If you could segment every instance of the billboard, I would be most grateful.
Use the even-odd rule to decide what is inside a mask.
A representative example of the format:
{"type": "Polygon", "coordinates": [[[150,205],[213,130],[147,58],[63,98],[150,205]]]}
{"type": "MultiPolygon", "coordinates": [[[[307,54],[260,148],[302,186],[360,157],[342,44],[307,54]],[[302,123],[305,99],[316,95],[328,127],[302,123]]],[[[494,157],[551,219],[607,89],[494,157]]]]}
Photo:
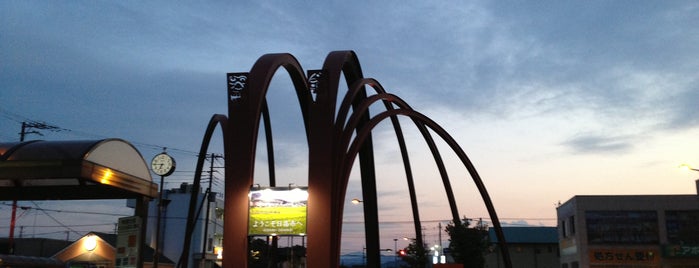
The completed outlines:
{"type": "Polygon", "coordinates": [[[122,268],[133,268],[137,267],[138,258],[138,254],[141,249],[139,241],[139,238],[141,234],[141,218],[137,216],[132,216],[130,217],[124,217],[118,219],[117,237],[116,246],[115,267],[122,268]]]}
{"type": "Polygon", "coordinates": [[[306,187],[289,188],[285,187],[277,187],[275,188],[255,188],[250,190],[249,197],[249,211],[248,236],[262,235],[266,236],[273,235],[306,235],[307,208],[308,192],[306,187]]]}

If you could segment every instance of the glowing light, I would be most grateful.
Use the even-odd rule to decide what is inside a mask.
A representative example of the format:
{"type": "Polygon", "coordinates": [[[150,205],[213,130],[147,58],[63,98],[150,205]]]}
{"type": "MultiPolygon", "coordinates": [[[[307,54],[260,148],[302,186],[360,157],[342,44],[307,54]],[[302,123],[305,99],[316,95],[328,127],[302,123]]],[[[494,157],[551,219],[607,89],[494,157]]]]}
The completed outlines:
{"type": "Polygon", "coordinates": [[[96,248],[97,244],[97,241],[96,236],[92,235],[88,235],[84,240],[83,245],[86,251],[92,251],[96,248]]]}
{"type": "Polygon", "coordinates": [[[109,169],[107,169],[101,178],[100,182],[103,184],[109,184],[111,178],[113,174],[111,170],[109,169]]]}
{"type": "Polygon", "coordinates": [[[677,167],[681,169],[684,171],[688,171],[692,170],[694,171],[698,171],[698,170],[693,168],[693,167],[688,164],[682,164],[677,167]]]}
{"type": "Polygon", "coordinates": [[[362,201],[357,198],[353,198],[351,202],[356,205],[357,204],[361,203],[362,201]]]}
{"type": "Polygon", "coordinates": [[[214,254],[216,254],[217,258],[217,259],[221,259],[223,258],[222,255],[223,250],[222,247],[214,247],[214,254]]]}

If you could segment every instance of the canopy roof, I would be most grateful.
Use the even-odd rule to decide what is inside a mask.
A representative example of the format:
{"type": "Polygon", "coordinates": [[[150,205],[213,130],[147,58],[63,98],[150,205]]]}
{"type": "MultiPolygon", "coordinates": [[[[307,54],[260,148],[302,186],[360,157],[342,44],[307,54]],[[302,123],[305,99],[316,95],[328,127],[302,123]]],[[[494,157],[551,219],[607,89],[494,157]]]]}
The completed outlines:
{"type": "Polygon", "coordinates": [[[122,139],[105,139],[103,140],[71,141],[34,141],[10,143],[0,143],[0,200],[17,200],[94,199],[124,199],[140,197],[157,198],[157,187],[153,182],[146,162],[134,146],[122,139]]]}

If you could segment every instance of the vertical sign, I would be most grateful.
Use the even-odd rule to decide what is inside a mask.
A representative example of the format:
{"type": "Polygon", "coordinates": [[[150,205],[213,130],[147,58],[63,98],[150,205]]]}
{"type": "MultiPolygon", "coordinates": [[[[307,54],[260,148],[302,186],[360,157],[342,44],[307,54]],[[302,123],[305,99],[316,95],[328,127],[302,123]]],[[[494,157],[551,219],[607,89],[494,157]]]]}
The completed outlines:
{"type": "Polygon", "coordinates": [[[141,249],[141,245],[139,243],[139,239],[142,225],[140,217],[136,216],[127,217],[119,218],[118,223],[116,248],[115,267],[120,268],[131,268],[137,266],[138,258],[138,253],[141,249]]]}
{"type": "Polygon", "coordinates": [[[227,83],[229,102],[233,102],[241,98],[243,90],[246,88],[247,82],[248,73],[227,73],[227,83]]]}
{"type": "Polygon", "coordinates": [[[321,88],[321,78],[323,78],[323,71],[321,70],[307,70],[308,82],[311,96],[313,101],[316,102],[318,93],[321,88]]]}
{"type": "Polygon", "coordinates": [[[290,188],[272,188],[254,189],[249,192],[249,215],[248,234],[252,236],[257,235],[306,235],[306,222],[308,193],[306,187],[289,189],[290,188]]]}

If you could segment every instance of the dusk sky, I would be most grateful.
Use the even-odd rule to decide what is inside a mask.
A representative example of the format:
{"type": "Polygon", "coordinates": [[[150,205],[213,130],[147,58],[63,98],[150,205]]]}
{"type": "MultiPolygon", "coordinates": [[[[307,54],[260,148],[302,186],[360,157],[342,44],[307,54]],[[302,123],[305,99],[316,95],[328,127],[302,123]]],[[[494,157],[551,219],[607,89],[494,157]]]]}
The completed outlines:
{"type": "MultiPolygon", "coordinates": [[[[59,127],[61,131],[40,130],[43,136],[31,135],[26,138],[50,140],[120,138],[135,144],[147,162],[164,147],[177,161],[177,171],[164,187],[173,188],[192,179],[197,154],[210,116],[227,113],[225,73],[249,71],[259,57],[268,53],[292,53],[305,69],[320,69],[328,52],[339,50],[356,51],[365,77],[375,78],[390,92],[401,97],[415,109],[436,121],[458,141],[481,175],[503,222],[512,225],[555,226],[556,204],[577,195],[696,194],[694,183],[699,174],[683,173],[676,168],[681,162],[699,166],[699,5],[694,1],[381,1],[197,1],[193,3],[165,1],[0,1],[0,142],[18,141],[22,121],[38,121],[59,127]]],[[[302,131],[300,111],[287,74],[278,72],[269,93],[277,161],[278,185],[307,185],[307,146],[302,131]]],[[[409,202],[396,143],[386,122],[374,131],[383,247],[394,248],[393,239],[411,235],[409,202]]],[[[428,221],[427,240],[436,240],[436,223],[449,221],[450,214],[435,166],[413,127],[405,127],[415,169],[423,220],[428,221]]],[[[461,216],[490,219],[469,176],[445,149],[461,216]]],[[[361,251],[361,210],[347,201],[345,251],[361,251]]],[[[265,150],[262,143],[258,148],[255,183],[267,184],[265,150]]],[[[43,212],[30,212],[22,218],[24,225],[58,225],[43,212]]],[[[74,203],[40,202],[23,204],[56,210],[79,210],[74,203]]],[[[100,202],[83,210],[129,214],[120,200],[113,209],[100,202]]],[[[93,229],[112,231],[114,220],[97,215],[93,229]]],[[[68,226],[76,214],[45,211],[68,226]]],[[[353,176],[347,198],[361,197],[358,178],[353,176]]],[[[9,202],[0,207],[0,226],[9,225],[9,202]]],[[[209,152],[222,153],[221,142],[214,142],[209,152]]],[[[6,236],[8,228],[0,228],[0,236],[6,236]]],[[[90,226],[73,227],[77,232],[90,226]]],[[[79,224],[93,224],[89,219],[79,224]]]]}

